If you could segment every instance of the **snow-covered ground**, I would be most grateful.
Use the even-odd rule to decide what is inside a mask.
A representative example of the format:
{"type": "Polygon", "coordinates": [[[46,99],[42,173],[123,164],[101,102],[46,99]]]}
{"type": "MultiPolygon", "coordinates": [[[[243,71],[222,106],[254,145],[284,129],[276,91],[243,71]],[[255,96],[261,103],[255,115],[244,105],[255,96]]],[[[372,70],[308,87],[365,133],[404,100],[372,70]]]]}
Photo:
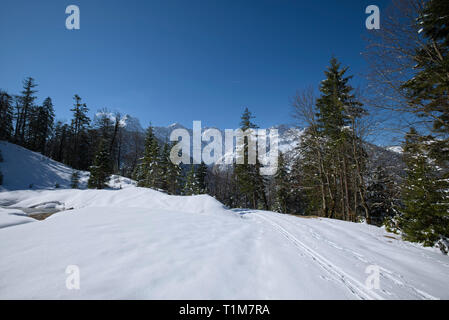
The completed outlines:
{"type": "Polygon", "coordinates": [[[20,209],[3,209],[0,213],[0,299],[24,298],[29,299],[312,299],[449,299],[449,258],[436,251],[405,242],[377,227],[326,219],[308,219],[268,212],[251,210],[229,210],[210,196],[177,197],[166,195],[150,189],[128,188],[120,190],[35,190],[0,192],[0,204],[16,207],[57,207],[64,210],[43,221],[35,221],[20,214],[20,209]],[[76,265],[80,272],[80,290],[66,289],[66,267],[76,265]],[[373,271],[379,270],[379,289],[370,289],[364,284],[373,271]],[[16,223],[2,223],[4,217],[22,219],[16,223]]]}
{"type": "MultiPolygon", "coordinates": [[[[39,153],[31,151],[20,146],[4,141],[0,141],[0,150],[4,161],[0,163],[0,170],[3,174],[3,185],[0,186],[0,191],[5,190],[47,189],[64,188],[70,188],[73,169],[63,164],[46,157],[39,153]]],[[[111,188],[126,188],[135,185],[135,182],[130,179],[114,175],[108,183],[111,188]]],[[[87,183],[90,173],[85,171],[78,171],[80,175],[79,187],[83,189],[87,188],[87,183]]]]}

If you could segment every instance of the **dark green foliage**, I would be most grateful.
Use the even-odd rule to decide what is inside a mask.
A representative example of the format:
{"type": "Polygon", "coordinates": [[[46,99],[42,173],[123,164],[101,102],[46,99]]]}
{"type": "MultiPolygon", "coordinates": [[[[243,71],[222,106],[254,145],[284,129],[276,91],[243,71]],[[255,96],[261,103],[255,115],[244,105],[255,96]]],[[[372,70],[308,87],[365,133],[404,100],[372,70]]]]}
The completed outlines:
{"type": "Polygon", "coordinates": [[[171,149],[174,144],[170,143],[165,143],[162,152],[158,165],[160,169],[160,182],[161,180],[160,189],[161,189],[172,195],[176,195],[181,193],[181,181],[182,171],[179,165],[175,164],[171,161],[170,156],[171,149]]]}
{"type": "Polygon", "coordinates": [[[78,189],[79,185],[79,180],[80,176],[78,171],[74,170],[71,176],[71,188],[74,189],[78,189]]]}
{"type": "Polygon", "coordinates": [[[35,83],[33,78],[29,77],[23,81],[23,88],[22,95],[17,98],[16,109],[16,121],[14,139],[16,143],[23,145],[27,142],[25,139],[29,128],[28,126],[30,122],[30,115],[31,111],[34,106],[34,100],[37,98],[33,95],[38,91],[32,90],[37,86],[35,83]]]}
{"type": "MultiPolygon", "coordinates": [[[[0,185],[4,184],[3,183],[3,175],[0,169],[0,185]]],[[[0,163],[3,162],[3,158],[2,156],[1,149],[0,151],[0,163]]]]}
{"type": "Polygon", "coordinates": [[[74,97],[75,102],[73,108],[69,111],[73,111],[73,117],[71,121],[70,128],[70,151],[68,154],[68,161],[70,165],[76,169],[83,170],[89,168],[89,159],[88,154],[89,148],[88,133],[88,129],[90,124],[90,120],[87,114],[88,110],[86,104],[81,102],[82,100],[77,94],[74,97]]]}
{"type": "Polygon", "coordinates": [[[110,176],[110,160],[109,151],[105,142],[102,140],[99,145],[98,150],[95,157],[94,164],[90,168],[90,176],[88,182],[88,188],[93,189],[102,189],[106,188],[108,179],[110,176]]]}
{"type": "Polygon", "coordinates": [[[170,159],[170,151],[174,144],[168,144],[165,153],[166,163],[167,161],[166,178],[167,192],[172,195],[179,195],[181,192],[181,188],[182,180],[181,182],[182,174],[182,169],[178,164],[174,164],[170,159]]]}
{"type": "Polygon", "coordinates": [[[372,221],[373,224],[380,226],[388,220],[394,219],[398,212],[396,209],[399,203],[399,188],[392,176],[391,177],[384,167],[377,167],[372,176],[367,189],[367,203],[369,207],[372,221]]]}
{"type": "Polygon", "coordinates": [[[442,239],[448,240],[449,236],[449,215],[448,210],[449,199],[445,192],[449,187],[448,183],[443,179],[439,175],[436,168],[430,162],[425,151],[425,138],[419,136],[413,127],[407,135],[404,150],[404,155],[407,166],[407,178],[402,189],[402,200],[403,204],[399,221],[399,225],[404,234],[404,238],[410,241],[423,243],[426,246],[433,246],[442,239]]]}
{"type": "Polygon", "coordinates": [[[403,86],[406,90],[408,101],[418,115],[429,118],[433,122],[432,135],[437,138],[433,143],[428,155],[436,160],[440,166],[444,166],[449,171],[449,76],[449,2],[445,0],[429,0],[426,4],[422,16],[418,18],[417,23],[422,30],[425,40],[425,47],[417,47],[414,59],[417,65],[414,69],[417,73],[408,81],[403,86]]]}
{"type": "MultiPolygon", "coordinates": [[[[238,193],[236,195],[239,205],[246,208],[254,208],[267,209],[267,200],[265,192],[265,183],[264,179],[260,174],[260,164],[257,155],[257,143],[251,144],[250,143],[249,139],[257,139],[257,134],[252,135],[248,135],[244,137],[243,150],[243,164],[235,164],[234,169],[234,174],[236,185],[238,189],[238,193]],[[249,164],[249,153],[253,151],[256,155],[256,164],[249,164]],[[248,150],[252,144],[255,150],[248,150]]],[[[240,129],[244,132],[249,132],[248,130],[259,128],[252,121],[253,117],[251,112],[250,112],[247,107],[241,117],[240,129]]]]}
{"type": "Polygon", "coordinates": [[[183,194],[187,196],[194,195],[198,194],[199,192],[197,178],[194,165],[191,165],[191,169],[189,171],[187,175],[186,180],[184,187],[183,194]]]}
{"type": "Polygon", "coordinates": [[[44,101],[43,106],[35,106],[31,109],[30,116],[30,121],[28,131],[27,144],[28,148],[34,151],[38,151],[45,154],[46,149],[47,141],[53,129],[54,116],[54,110],[51,98],[47,97],[44,101]]]}
{"type": "Polygon", "coordinates": [[[299,171],[302,176],[299,183],[306,197],[307,208],[306,212],[316,215],[353,221],[365,218],[370,223],[369,209],[366,203],[366,186],[364,180],[367,155],[363,147],[363,141],[358,135],[358,124],[360,120],[366,113],[361,104],[357,99],[349,82],[352,76],[345,76],[348,68],[342,68],[340,63],[333,57],[325,74],[327,78],[321,82],[320,90],[321,94],[312,110],[316,111],[314,116],[309,115],[308,121],[309,125],[301,139],[301,145],[297,151],[301,162],[299,171]]]}
{"type": "Polygon", "coordinates": [[[198,188],[198,193],[201,194],[207,194],[208,192],[207,184],[206,182],[208,171],[208,169],[204,162],[201,162],[201,163],[198,167],[196,175],[197,182],[198,188]]]}
{"type": "Polygon", "coordinates": [[[13,130],[13,116],[12,97],[4,91],[0,90],[0,140],[10,140],[12,136],[13,130]]]}
{"type": "Polygon", "coordinates": [[[59,120],[56,124],[53,135],[49,142],[48,155],[55,160],[59,162],[63,162],[64,163],[69,164],[70,148],[70,128],[68,124],[65,124],[60,121],[59,120]]]}
{"type": "Polygon", "coordinates": [[[280,152],[278,160],[278,169],[276,174],[274,177],[275,185],[274,183],[275,196],[275,200],[273,206],[273,211],[281,213],[288,213],[288,203],[290,190],[290,186],[288,177],[288,173],[284,159],[284,155],[280,152]]]}
{"type": "Polygon", "coordinates": [[[158,142],[153,132],[153,128],[150,126],[147,130],[144,153],[143,157],[140,163],[137,168],[136,177],[138,187],[145,187],[150,188],[161,189],[164,185],[163,184],[161,165],[160,166],[161,158],[160,151],[158,142]]]}
{"type": "Polygon", "coordinates": [[[406,92],[407,102],[415,113],[433,123],[430,134],[425,137],[421,136],[413,129],[406,135],[405,150],[405,160],[408,168],[407,177],[402,189],[402,197],[403,205],[399,222],[400,227],[408,240],[422,243],[428,246],[439,245],[443,252],[447,252],[449,233],[449,200],[446,194],[448,188],[449,168],[449,23],[449,2],[444,0],[430,0],[425,3],[423,12],[416,20],[417,25],[421,30],[424,45],[417,46],[414,58],[416,64],[413,77],[402,85],[406,92]]]}
{"type": "Polygon", "coordinates": [[[348,81],[353,77],[343,77],[349,68],[348,67],[342,68],[340,63],[334,58],[332,58],[330,67],[325,71],[326,79],[322,81],[320,89],[321,95],[317,101],[318,115],[317,113],[318,124],[318,128],[323,135],[329,137],[332,143],[341,143],[347,133],[343,128],[349,125],[349,119],[345,112],[345,107],[349,105],[356,98],[351,94],[352,88],[348,85],[348,81]]]}

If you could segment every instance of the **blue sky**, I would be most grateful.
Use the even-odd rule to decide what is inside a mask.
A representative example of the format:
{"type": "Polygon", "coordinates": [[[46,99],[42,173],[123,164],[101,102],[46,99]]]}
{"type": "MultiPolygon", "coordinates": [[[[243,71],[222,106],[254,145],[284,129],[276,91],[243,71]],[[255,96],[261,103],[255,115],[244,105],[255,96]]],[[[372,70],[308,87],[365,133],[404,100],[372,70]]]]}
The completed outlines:
{"type": "Polygon", "coordinates": [[[385,0],[299,1],[266,0],[251,1],[217,0],[153,1],[143,0],[111,1],[88,0],[78,1],[44,1],[2,0],[0,15],[0,38],[2,42],[0,53],[0,88],[16,94],[21,90],[21,80],[28,76],[35,78],[38,84],[38,103],[48,96],[53,99],[58,119],[70,119],[73,94],[80,95],[93,113],[97,110],[105,107],[138,117],[143,125],[165,126],[177,121],[190,127],[193,120],[201,120],[205,126],[232,128],[238,126],[240,114],[246,106],[255,114],[257,124],[262,127],[291,122],[290,99],[297,90],[311,86],[317,87],[324,77],[323,72],[333,54],[351,68],[351,73],[355,75],[354,87],[361,83],[366,64],[360,54],[366,45],[363,38],[368,32],[365,28],[365,8],[374,3],[382,9],[390,2],[385,0]],[[71,4],[79,5],[81,13],[81,29],[69,31],[65,27],[65,7],[71,4]]]}

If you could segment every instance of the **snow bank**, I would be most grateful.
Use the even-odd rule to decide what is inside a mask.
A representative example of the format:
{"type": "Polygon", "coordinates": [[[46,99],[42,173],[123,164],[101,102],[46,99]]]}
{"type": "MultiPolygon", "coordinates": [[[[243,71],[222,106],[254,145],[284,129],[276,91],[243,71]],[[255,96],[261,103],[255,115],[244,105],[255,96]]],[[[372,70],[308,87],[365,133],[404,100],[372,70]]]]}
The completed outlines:
{"type": "Polygon", "coordinates": [[[14,226],[18,225],[32,222],[37,221],[34,219],[29,217],[20,210],[14,209],[12,209],[0,208],[0,229],[14,226]]]}
{"type": "Polygon", "coordinates": [[[47,203],[53,203],[57,202],[62,203],[65,209],[76,209],[89,207],[140,208],[145,208],[155,210],[171,210],[185,212],[200,213],[220,211],[224,210],[224,206],[218,201],[208,195],[190,196],[192,197],[174,196],[168,195],[151,189],[135,187],[117,190],[25,190],[6,192],[0,192],[0,204],[14,205],[14,207],[23,207],[27,208],[34,207],[47,203]]]}

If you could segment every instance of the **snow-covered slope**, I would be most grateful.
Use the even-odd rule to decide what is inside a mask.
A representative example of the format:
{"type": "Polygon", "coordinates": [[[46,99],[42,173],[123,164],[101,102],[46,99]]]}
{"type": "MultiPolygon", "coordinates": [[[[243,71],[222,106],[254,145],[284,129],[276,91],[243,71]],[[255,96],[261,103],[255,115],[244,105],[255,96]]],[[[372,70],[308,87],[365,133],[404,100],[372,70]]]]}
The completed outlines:
{"type": "Polygon", "coordinates": [[[449,299],[449,258],[436,251],[405,242],[377,227],[326,219],[307,219],[256,210],[228,210],[210,196],[182,197],[169,196],[149,189],[130,188],[121,190],[57,190],[0,192],[0,204],[8,203],[15,207],[48,206],[50,202],[71,210],[59,212],[46,220],[0,228],[0,298],[102,299],[344,299],[449,299]],[[67,290],[67,266],[78,266],[80,273],[80,290],[67,290]],[[370,289],[364,285],[374,269],[379,271],[379,288],[370,289]]]}
{"type": "MultiPolygon", "coordinates": [[[[63,164],[46,157],[41,154],[11,143],[0,141],[0,148],[3,158],[3,162],[0,162],[0,170],[3,174],[3,185],[0,186],[0,191],[5,190],[47,189],[53,189],[57,186],[60,188],[70,188],[70,182],[73,169],[63,164]]],[[[118,176],[112,176],[109,185],[112,188],[125,188],[135,184],[132,180],[118,176]]],[[[80,171],[80,180],[79,187],[83,189],[87,187],[87,183],[90,172],[80,171]]]]}

